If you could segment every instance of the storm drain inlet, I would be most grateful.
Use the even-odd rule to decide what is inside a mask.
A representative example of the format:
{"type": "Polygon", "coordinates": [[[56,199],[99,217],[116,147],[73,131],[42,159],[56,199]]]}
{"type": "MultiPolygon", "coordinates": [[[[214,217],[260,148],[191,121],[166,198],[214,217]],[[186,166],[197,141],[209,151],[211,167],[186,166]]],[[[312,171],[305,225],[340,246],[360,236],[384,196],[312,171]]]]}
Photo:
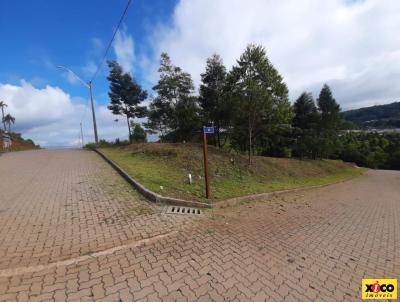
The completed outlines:
{"type": "Polygon", "coordinates": [[[200,209],[188,207],[176,206],[169,206],[166,212],[168,214],[178,214],[197,215],[201,215],[202,213],[202,211],[200,209]]]}

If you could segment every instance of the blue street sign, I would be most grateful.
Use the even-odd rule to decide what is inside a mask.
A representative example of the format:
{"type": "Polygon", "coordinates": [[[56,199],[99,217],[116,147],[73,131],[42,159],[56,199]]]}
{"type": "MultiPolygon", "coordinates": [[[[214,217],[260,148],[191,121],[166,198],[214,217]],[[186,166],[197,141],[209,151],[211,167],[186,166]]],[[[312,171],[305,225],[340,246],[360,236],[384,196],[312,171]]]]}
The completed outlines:
{"type": "Polygon", "coordinates": [[[203,127],[203,133],[208,134],[214,134],[214,127],[203,127]]]}

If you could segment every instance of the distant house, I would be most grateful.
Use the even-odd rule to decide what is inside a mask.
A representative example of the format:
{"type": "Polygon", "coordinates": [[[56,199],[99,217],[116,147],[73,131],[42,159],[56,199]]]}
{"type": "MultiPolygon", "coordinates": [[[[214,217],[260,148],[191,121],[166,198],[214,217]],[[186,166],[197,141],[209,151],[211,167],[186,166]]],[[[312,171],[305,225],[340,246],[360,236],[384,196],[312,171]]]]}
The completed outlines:
{"type": "Polygon", "coordinates": [[[0,148],[4,149],[3,150],[3,151],[7,151],[11,149],[12,143],[12,139],[10,135],[6,132],[2,131],[0,131],[0,148]]]}

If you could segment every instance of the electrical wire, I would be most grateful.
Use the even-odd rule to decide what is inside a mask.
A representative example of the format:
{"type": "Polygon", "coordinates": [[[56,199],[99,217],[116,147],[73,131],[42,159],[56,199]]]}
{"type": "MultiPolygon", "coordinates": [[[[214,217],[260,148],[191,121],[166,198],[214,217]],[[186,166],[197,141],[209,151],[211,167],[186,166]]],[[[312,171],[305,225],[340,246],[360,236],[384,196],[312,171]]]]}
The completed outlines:
{"type": "Polygon", "coordinates": [[[117,33],[127,13],[129,7],[132,1],[133,0],[128,0],[127,4],[121,16],[117,26],[107,47],[103,57],[100,62],[93,76],[90,81],[91,82],[94,80],[100,70],[102,66],[111,47],[117,33]]]}
{"type": "MultiPolygon", "coordinates": [[[[95,79],[102,67],[114,40],[117,33],[128,11],[128,9],[132,1],[133,0],[128,0],[128,1],[122,14],[120,18],[116,28],[113,33],[112,37],[108,44],[104,54],[101,60],[97,66],[96,70],[89,82],[90,84],[95,79]]],[[[83,123],[83,119],[85,118],[89,104],[89,100],[87,106],[85,104],[83,115],[82,113],[81,119],[81,123],[83,123]]],[[[83,138],[82,136],[82,140],[83,142],[83,138]]]]}

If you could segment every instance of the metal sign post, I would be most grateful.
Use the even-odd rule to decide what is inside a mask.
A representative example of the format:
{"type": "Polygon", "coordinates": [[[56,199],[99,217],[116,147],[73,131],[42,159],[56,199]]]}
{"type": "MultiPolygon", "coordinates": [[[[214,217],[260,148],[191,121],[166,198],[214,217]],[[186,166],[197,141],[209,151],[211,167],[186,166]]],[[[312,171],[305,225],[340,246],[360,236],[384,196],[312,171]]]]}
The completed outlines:
{"type": "Polygon", "coordinates": [[[205,180],[206,194],[206,198],[208,199],[210,195],[209,179],[208,172],[208,149],[207,138],[207,134],[213,134],[214,132],[214,127],[203,127],[202,131],[203,133],[203,152],[204,166],[205,180]]]}

